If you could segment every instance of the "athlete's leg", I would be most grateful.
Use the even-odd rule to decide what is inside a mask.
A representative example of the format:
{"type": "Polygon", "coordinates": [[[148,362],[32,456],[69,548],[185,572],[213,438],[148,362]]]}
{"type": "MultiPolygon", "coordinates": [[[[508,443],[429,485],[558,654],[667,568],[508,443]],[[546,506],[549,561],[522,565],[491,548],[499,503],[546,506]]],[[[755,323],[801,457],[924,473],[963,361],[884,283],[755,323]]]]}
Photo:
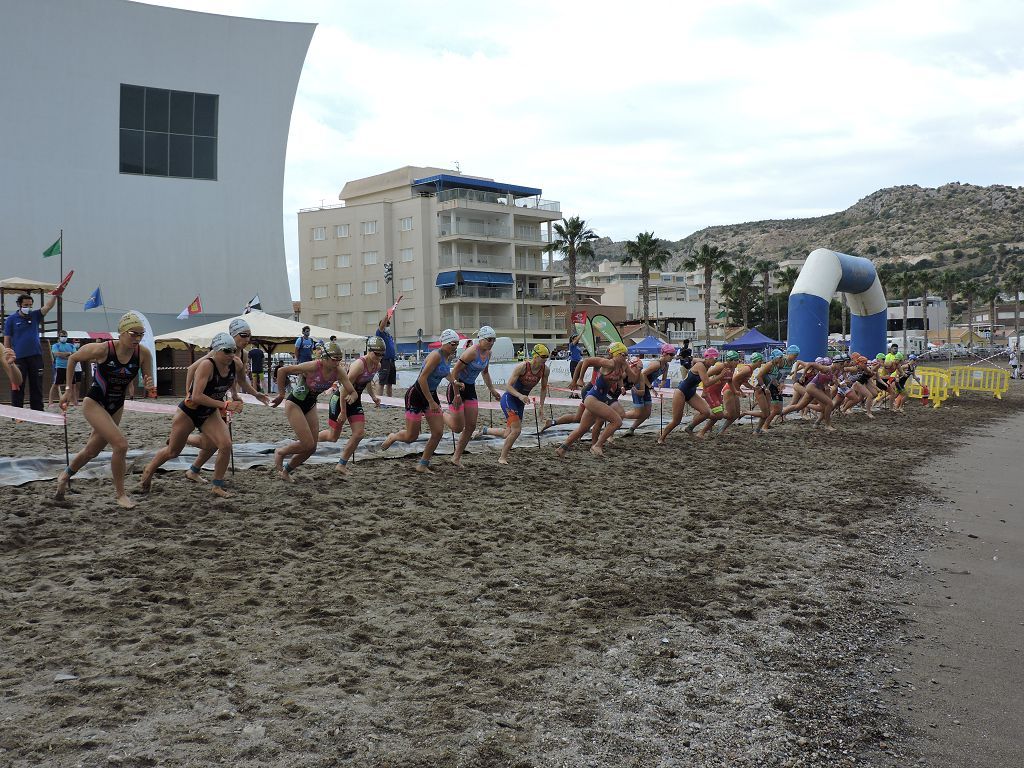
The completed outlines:
{"type": "MultiPolygon", "coordinates": [[[[167,461],[177,457],[185,446],[188,437],[195,428],[193,421],[186,413],[178,409],[173,417],[170,434],[167,444],[157,452],[145,468],[140,479],[139,489],[143,492],[148,492],[155,471],[167,461]]],[[[215,414],[208,418],[216,418],[215,414]]]]}

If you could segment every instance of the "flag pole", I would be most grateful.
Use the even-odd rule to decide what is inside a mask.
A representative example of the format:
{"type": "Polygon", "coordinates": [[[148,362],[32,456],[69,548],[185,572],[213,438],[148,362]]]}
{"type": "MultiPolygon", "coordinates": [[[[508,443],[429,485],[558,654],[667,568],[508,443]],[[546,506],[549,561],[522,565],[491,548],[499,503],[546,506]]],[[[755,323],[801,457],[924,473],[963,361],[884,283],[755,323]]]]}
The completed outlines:
{"type": "MultiPolygon", "coordinates": [[[[61,295],[57,295],[57,313],[58,337],[59,335],[59,330],[64,327],[63,320],[63,292],[61,291],[61,295]]],[[[61,227],[59,241],[60,245],[59,250],[59,273],[58,286],[63,280],[63,230],[61,227]]]]}

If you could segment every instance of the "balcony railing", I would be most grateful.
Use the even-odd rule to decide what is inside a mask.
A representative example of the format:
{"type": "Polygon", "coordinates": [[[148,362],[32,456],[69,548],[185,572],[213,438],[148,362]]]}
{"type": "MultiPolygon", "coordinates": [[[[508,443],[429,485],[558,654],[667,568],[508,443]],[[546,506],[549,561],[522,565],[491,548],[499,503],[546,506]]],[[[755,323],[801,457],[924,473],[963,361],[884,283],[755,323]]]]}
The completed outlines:
{"type": "Polygon", "coordinates": [[[441,253],[439,257],[439,263],[441,267],[472,268],[502,269],[507,270],[512,268],[512,261],[510,257],[491,254],[463,254],[441,253]]]}
{"type": "Polygon", "coordinates": [[[463,310],[459,314],[459,320],[455,320],[454,313],[441,313],[441,325],[447,327],[457,327],[461,330],[466,331],[470,330],[474,331],[481,326],[489,325],[495,328],[502,328],[507,329],[513,327],[513,319],[511,315],[495,315],[486,313],[477,315],[467,312],[463,310]]]}
{"type": "Polygon", "coordinates": [[[497,237],[507,239],[511,238],[511,231],[509,227],[491,224],[482,225],[472,224],[456,221],[454,225],[446,221],[441,221],[438,225],[438,236],[443,237],[457,235],[465,235],[489,237],[497,237]]]}
{"type": "Polygon", "coordinates": [[[445,203],[453,201],[460,201],[468,203],[479,203],[508,206],[554,212],[560,212],[560,202],[533,197],[513,199],[504,194],[463,188],[457,188],[440,192],[437,196],[438,203],[445,203]]]}
{"type": "Polygon", "coordinates": [[[519,328],[525,328],[529,330],[550,330],[555,328],[555,319],[530,316],[524,319],[520,316],[519,321],[519,328]]]}
{"type": "Polygon", "coordinates": [[[503,288],[487,286],[456,285],[440,288],[441,299],[499,299],[510,300],[515,298],[512,288],[503,288]]]}
{"type": "MultiPolygon", "coordinates": [[[[533,300],[554,301],[554,295],[550,292],[531,290],[526,293],[525,300],[533,300]]],[[[523,298],[522,291],[517,291],[516,295],[521,301],[523,298]]]]}
{"type": "Polygon", "coordinates": [[[671,341],[680,341],[689,340],[694,341],[698,339],[698,331],[694,330],[693,331],[687,330],[674,330],[669,332],[669,337],[671,341]]]}
{"type": "Polygon", "coordinates": [[[520,240],[524,240],[532,242],[549,243],[550,241],[546,231],[537,228],[517,226],[515,229],[515,239],[520,240]]]}
{"type": "Polygon", "coordinates": [[[515,267],[518,270],[533,271],[547,271],[543,261],[544,260],[517,256],[515,259],[515,267]]]}

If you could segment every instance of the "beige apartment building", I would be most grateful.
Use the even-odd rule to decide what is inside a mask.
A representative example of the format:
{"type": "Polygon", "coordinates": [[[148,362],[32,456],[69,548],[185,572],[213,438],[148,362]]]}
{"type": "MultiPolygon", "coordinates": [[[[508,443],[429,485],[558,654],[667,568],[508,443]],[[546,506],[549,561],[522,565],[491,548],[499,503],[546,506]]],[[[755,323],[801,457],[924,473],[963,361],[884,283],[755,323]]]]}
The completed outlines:
{"type": "Polygon", "coordinates": [[[565,335],[555,321],[557,304],[551,285],[560,273],[544,250],[552,240],[552,222],[562,219],[559,202],[541,199],[542,190],[436,168],[407,166],[386,173],[347,182],[340,193],[341,205],[300,210],[298,217],[302,319],[310,323],[362,335],[372,335],[382,317],[398,296],[403,296],[391,329],[402,352],[415,352],[419,331],[425,344],[449,327],[472,336],[481,325],[492,325],[501,336],[510,336],[517,343],[551,342],[565,335]],[[386,264],[393,268],[393,283],[386,284],[386,264]]]}

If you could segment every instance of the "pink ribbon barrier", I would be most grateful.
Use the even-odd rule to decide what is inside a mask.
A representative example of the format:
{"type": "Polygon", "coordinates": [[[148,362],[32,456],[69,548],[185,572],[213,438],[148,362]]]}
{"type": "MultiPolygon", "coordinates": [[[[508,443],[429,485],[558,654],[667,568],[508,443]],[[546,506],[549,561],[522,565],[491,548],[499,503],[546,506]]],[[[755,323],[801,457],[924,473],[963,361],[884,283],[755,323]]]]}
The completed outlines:
{"type": "Polygon", "coordinates": [[[126,400],[124,404],[124,410],[143,413],[169,414],[173,414],[177,411],[177,406],[168,404],[158,403],[154,403],[138,400],[134,401],[130,400],[126,400]]]}
{"type": "Polygon", "coordinates": [[[30,409],[18,408],[8,405],[0,405],[0,417],[4,417],[21,421],[47,425],[59,426],[64,424],[64,416],[60,414],[51,413],[43,411],[35,411],[30,409]]]}

